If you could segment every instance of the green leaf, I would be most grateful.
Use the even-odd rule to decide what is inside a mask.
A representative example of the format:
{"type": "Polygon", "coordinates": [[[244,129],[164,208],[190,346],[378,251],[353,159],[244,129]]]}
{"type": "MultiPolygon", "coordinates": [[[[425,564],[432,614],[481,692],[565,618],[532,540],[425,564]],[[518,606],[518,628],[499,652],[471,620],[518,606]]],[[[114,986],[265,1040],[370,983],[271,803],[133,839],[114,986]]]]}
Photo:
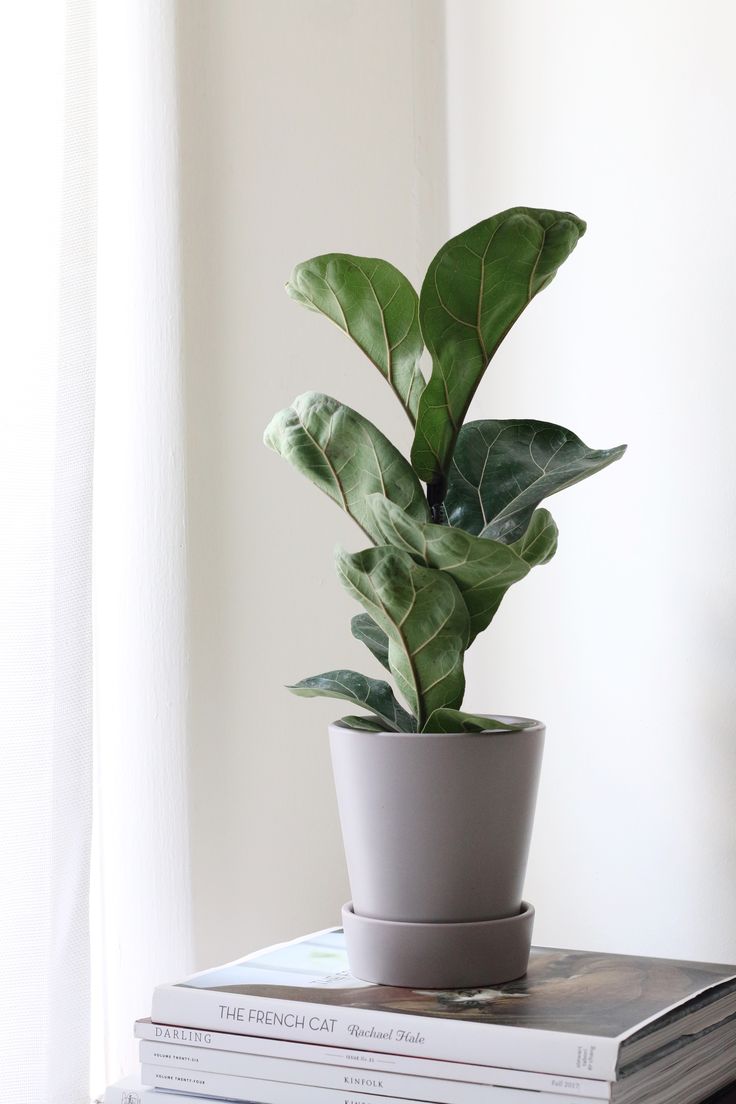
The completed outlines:
{"type": "Polygon", "coordinates": [[[397,701],[390,686],[387,682],[370,678],[351,670],[336,670],[307,678],[294,685],[286,687],[294,694],[305,697],[313,697],[318,696],[341,699],[369,709],[382,720],[384,727],[394,731],[416,731],[416,721],[397,701]]]}
{"type": "Polygon", "coordinates": [[[463,657],[469,635],[469,616],[459,590],[448,575],[418,565],[406,551],[384,546],[350,555],[338,548],[336,555],[337,570],[343,584],[388,636],[390,669],[421,728],[427,716],[435,709],[443,706],[460,707],[464,690],[463,657]]]}
{"type": "Polygon", "coordinates": [[[314,258],[296,266],[286,287],[287,293],[299,303],[324,315],[353,339],[386,379],[403,405],[413,425],[416,421],[419,400],[425,384],[419,365],[423,344],[419,323],[417,294],[407,278],[391,264],[383,260],[342,254],[328,254],[314,258]]]}
{"type": "Polygon", "coordinates": [[[386,732],[386,727],[385,722],[379,717],[372,715],[348,715],[335,722],[338,726],[350,729],[371,732],[386,732]]]}
{"type": "Polygon", "coordinates": [[[510,545],[476,536],[459,529],[442,525],[417,523],[381,496],[375,494],[369,501],[382,540],[411,554],[416,561],[429,568],[439,569],[452,577],[463,597],[470,616],[470,642],[489,625],[509,587],[527,574],[532,567],[548,561],[555,552],[557,543],[557,527],[547,510],[537,510],[527,532],[518,543],[510,545]]]}
{"type": "Polygon", "coordinates": [[[466,412],[486,368],[506,334],[535,295],[549,283],[585,231],[585,223],[570,213],[519,207],[502,212],[478,224],[445,243],[431,263],[422,286],[420,298],[420,321],[424,340],[432,356],[432,375],[420,401],[412,459],[417,474],[428,483],[443,484],[466,412]]]}
{"type": "Polygon", "coordinates": [[[366,612],[354,616],[351,621],[351,630],[354,637],[364,643],[383,667],[390,670],[388,655],[389,642],[387,636],[366,612]]]}
{"type": "Polygon", "coordinates": [[[533,511],[543,499],[599,471],[620,458],[626,449],[625,445],[606,450],[592,450],[570,431],[554,424],[537,421],[501,421],[484,420],[468,423],[460,433],[450,472],[445,506],[449,524],[475,534],[509,543],[523,537],[533,511]]]}
{"type": "Polygon", "coordinates": [[[428,733],[476,733],[498,731],[519,731],[526,727],[522,724],[514,725],[492,717],[464,712],[456,709],[441,708],[434,711],[429,717],[422,731],[428,733]]]}
{"type": "MultiPolygon", "coordinates": [[[[507,547],[514,549],[530,566],[539,566],[545,564],[551,560],[557,549],[557,542],[558,532],[557,527],[550,513],[545,508],[535,510],[528,527],[522,537],[507,547]]],[[[492,538],[482,537],[484,541],[492,538]]]]}
{"type": "Polygon", "coordinates": [[[429,516],[427,502],[421,485],[407,460],[375,426],[355,411],[327,395],[310,392],[298,397],[291,406],[275,415],[264,433],[264,442],[299,470],[350,514],[372,540],[376,539],[372,516],[366,505],[366,497],[372,493],[384,494],[412,516],[425,521],[429,516]]]}

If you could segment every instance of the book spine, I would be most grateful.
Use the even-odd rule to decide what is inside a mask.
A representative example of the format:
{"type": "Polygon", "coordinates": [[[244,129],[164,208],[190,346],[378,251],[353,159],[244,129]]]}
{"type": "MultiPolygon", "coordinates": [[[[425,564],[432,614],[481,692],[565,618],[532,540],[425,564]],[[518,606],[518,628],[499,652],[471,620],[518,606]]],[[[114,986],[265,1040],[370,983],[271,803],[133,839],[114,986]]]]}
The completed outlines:
{"type": "Polygon", "coordinates": [[[541,1072],[566,1077],[586,1077],[609,1081],[615,1080],[618,1043],[616,1039],[427,1016],[285,1000],[168,984],[154,990],[152,1021],[196,1029],[226,1030],[234,1034],[263,1036],[344,1047],[375,1048],[383,1052],[541,1072]]]}
{"type": "Polygon", "coordinates": [[[200,1052],[209,1050],[231,1052],[238,1055],[254,1055],[300,1062],[322,1063],[363,1073],[376,1072],[485,1085],[497,1085],[537,1091],[558,1092],[605,1101],[611,1098],[611,1082],[585,1078],[570,1078],[529,1071],[429,1059],[396,1054],[390,1054],[283,1040],[166,1026],[146,1021],[138,1021],[135,1026],[136,1038],[170,1046],[193,1048],[201,1060],[201,1065],[206,1067],[206,1059],[200,1052]]]}
{"type": "MultiPolygon", "coordinates": [[[[268,1057],[142,1041],[140,1045],[140,1058],[143,1065],[174,1068],[199,1073],[203,1071],[273,1081],[280,1081],[314,1087],[335,1089],[344,1092],[360,1092],[425,1101],[431,1104],[487,1104],[495,1089],[511,1087],[414,1076],[407,1074],[357,1070],[326,1064],[268,1057]]],[[[552,1090],[558,1103],[563,1099],[574,1099],[580,1104],[598,1104],[588,1097],[564,1093],[560,1077],[560,1088],[552,1090]]]]}
{"type": "MultiPolygon", "coordinates": [[[[154,1088],[247,1102],[251,1104],[377,1104],[376,1095],[346,1088],[339,1089],[245,1077],[199,1070],[190,1071],[146,1064],[141,1067],[141,1082],[154,1088]]],[[[483,1087],[487,1104],[529,1104],[528,1091],[501,1087],[483,1087]]],[[[534,1093],[534,1104],[579,1104],[579,1099],[556,1094],[534,1093]]],[[[405,1104],[409,1101],[416,1102],[414,1097],[380,1096],[381,1104],[405,1104]]]]}

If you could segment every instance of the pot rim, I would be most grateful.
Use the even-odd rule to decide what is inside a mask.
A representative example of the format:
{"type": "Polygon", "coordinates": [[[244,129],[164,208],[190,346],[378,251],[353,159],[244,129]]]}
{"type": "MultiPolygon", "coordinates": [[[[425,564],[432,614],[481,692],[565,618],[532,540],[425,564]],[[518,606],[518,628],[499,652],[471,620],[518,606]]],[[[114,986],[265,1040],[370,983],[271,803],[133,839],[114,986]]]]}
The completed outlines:
{"type": "Polygon", "coordinates": [[[479,737],[484,738],[507,735],[519,735],[546,730],[544,722],[532,718],[502,714],[480,714],[474,715],[487,717],[494,720],[507,722],[511,725],[517,725],[520,721],[524,727],[506,727],[478,732],[435,733],[431,732],[410,732],[389,730],[379,731],[355,728],[341,724],[340,720],[336,720],[329,725],[330,731],[336,730],[342,733],[350,733],[359,734],[363,736],[417,738],[454,738],[465,737],[475,739],[479,737]]]}

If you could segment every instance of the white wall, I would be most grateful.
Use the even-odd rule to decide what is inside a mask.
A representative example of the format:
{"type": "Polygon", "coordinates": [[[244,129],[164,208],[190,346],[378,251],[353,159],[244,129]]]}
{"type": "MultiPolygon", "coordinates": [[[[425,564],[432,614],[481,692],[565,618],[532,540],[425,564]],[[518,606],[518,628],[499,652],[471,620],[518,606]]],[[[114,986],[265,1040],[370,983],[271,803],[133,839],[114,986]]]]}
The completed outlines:
{"type": "Polygon", "coordinates": [[[450,0],[448,7],[448,119],[452,233],[508,205],[525,204],[570,209],[589,221],[588,234],[551,286],[531,307],[507,339],[470,413],[475,417],[525,416],[559,421],[596,448],[629,442],[624,461],[549,503],[561,530],[558,557],[510,594],[493,627],[470,656],[468,706],[540,716],[548,723],[548,746],[527,892],[538,908],[537,942],[734,961],[736,957],[736,641],[734,367],[736,344],[736,150],[732,137],[736,98],[732,45],[736,34],[736,8],[725,1],[621,0],[615,5],[572,0],[450,0]]]}
{"type": "Polygon", "coordinates": [[[333,546],[362,547],[360,532],[339,510],[260,442],[270,416],[306,389],[324,390],[370,415],[392,436],[409,446],[403,413],[381,378],[341,333],[287,299],[282,288],[295,262],[332,250],[387,257],[416,280],[447,235],[441,3],[437,0],[217,0],[181,0],[179,11],[185,345],[189,439],[189,561],[192,648],[190,700],[193,875],[198,962],[204,966],[306,930],[339,922],[339,908],[348,895],[328,757],[326,723],[340,714],[338,703],[294,699],[282,685],[339,665],[370,665],[370,657],[350,636],[349,619],[358,609],[342,592],[333,568],[333,546]]]}
{"type": "Polygon", "coordinates": [[[538,906],[537,942],[732,960],[736,957],[736,743],[734,738],[734,434],[736,157],[732,136],[736,97],[731,54],[736,13],[727,2],[539,0],[451,0],[447,3],[448,145],[445,152],[442,0],[179,0],[185,337],[189,447],[189,570],[193,651],[190,711],[196,953],[201,966],[335,920],[347,891],[324,730],[336,707],[290,698],[281,684],[340,663],[369,666],[347,628],[353,610],[331,568],[334,544],[360,547],[360,538],[338,510],[260,443],[270,415],[309,387],[324,390],[362,409],[408,448],[403,416],[382,380],[338,332],[286,299],[281,288],[294,262],[331,249],[386,256],[417,280],[448,231],[443,203],[449,163],[451,231],[518,203],[573,209],[590,225],[574,256],[508,337],[473,407],[472,416],[526,416],[560,421],[597,448],[629,442],[623,462],[549,502],[561,529],[559,556],[510,593],[494,625],[469,656],[467,707],[536,715],[548,722],[549,738],[527,894],[538,906]]]}

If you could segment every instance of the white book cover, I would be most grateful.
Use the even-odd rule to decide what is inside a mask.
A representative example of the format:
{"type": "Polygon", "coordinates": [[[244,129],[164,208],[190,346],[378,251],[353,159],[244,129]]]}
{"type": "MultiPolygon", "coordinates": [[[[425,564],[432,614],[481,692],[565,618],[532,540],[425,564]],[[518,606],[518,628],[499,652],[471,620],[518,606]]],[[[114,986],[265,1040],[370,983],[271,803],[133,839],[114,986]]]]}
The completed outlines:
{"type": "Polygon", "coordinates": [[[547,948],[533,948],[526,976],[494,987],[448,991],[422,991],[364,983],[349,973],[342,929],[330,929],[261,951],[234,962],[155,989],[151,1019],[157,1023],[444,1060],[532,1071],[565,1077],[614,1081],[624,1067],[623,1052],[633,1061],[680,1035],[687,1016],[706,1009],[717,1020],[736,1011],[736,966],[547,948]]]}
{"type": "Polygon", "coordinates": [[[599,1100],[608,1100],[611,1096],[611,1082],[593,1079],[566,1077],[530,1071],[430,1059],[406,1055],[337,1047],[261,1037],[156,1024],[149,1019],[142,1019],[135,1023],[135,1036],[141,1040],[172,1046],[180,1046],[194,1051],[197,1065],[203,1068],[216,1068],[208,1066],[206,1054],[208,1050],[231,1052],[241,1057],[258,1056],[286,1060],[292,1063],[313,1063],[318,1066],[341,1067],[361,1073],[375,1072],[478,1084],[503,1086],[543,1092],[561,1092],[599,1100]]]}
{"type": "MultiPolygon", "coordinates": [[[[203,1071],[264,1080],[284,1082],[351,1093],[356,1092],[374,1094],[380,1097],[399,1097],[436,1104],[487,1104],[494,1099],[495,1089],[508,1090],[513,1086],[465,1082],[364,1069],[353,1069],[326,1064],[213,1050],[170,1044],[142,1041],[140,1045],[140,1057],[142,1065],[164,1067],[199,1074],[203,1071]]],[[[581,1104],[598,1104],[597,1099],[564,1092],[564,1079],[559,1077],[557,1086],[543,1093],[538,1087],[534,1092],[547,1096],[551,1093],[560,1094],[558,1100],[574,1098],[581,1104]]]]}
{"type": "MultiPolygon", "coordinates": [[[[206,1071],[190,1071],[163,1066],[142,1065],[141,1080],[143,1084],[154,1088],[244,1102],[248,1104],[380,1104],[399,1104],[404,1101],[416,1104],[417,1097],[376,1096],[372,1091],[355,1090],[349,1087],[333,1088],[275,1081],[206,1071]]],[[[580,1098],[559,1094],[535,1093],[531,1099],[528,1091],[510,1088],[485,1086],[482,1090],[486,1104],[530,1104],[530,1099],[535,1104],[580,1104],[580,1098]]],[[[454,1104],[454,1100],[448,1097],[445,1104],[454,1104]]]]}

